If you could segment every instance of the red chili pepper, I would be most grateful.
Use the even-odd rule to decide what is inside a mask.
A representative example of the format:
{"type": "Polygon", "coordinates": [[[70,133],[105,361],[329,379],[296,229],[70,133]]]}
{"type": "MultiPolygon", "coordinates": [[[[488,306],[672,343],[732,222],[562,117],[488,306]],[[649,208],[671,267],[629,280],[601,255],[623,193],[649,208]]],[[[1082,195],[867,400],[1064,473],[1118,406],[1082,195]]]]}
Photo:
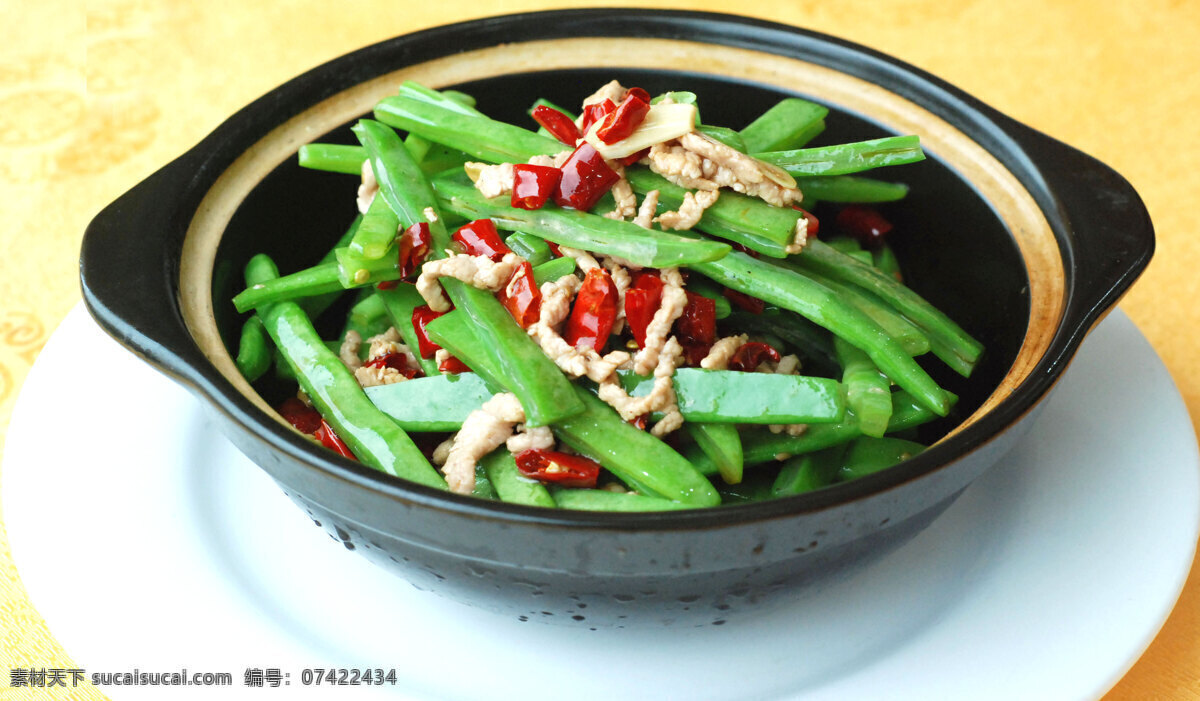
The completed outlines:
{"type": "Polygon", "coordinates": [[[877,248],[883,241],[884,236],[892,230],[892,224],[883,217],[874,209],[859,205],[848,205],[838,213],[836,223],[841,230],[857,239],[864,248],[877,248]]]}
{"type": "Polygon", "coordinates": [[[627,138],[643,121],[650,108],[649,99],[643,99],[636,93],[631,90],[616,109],[607,115],[596,132],[596,137],[606,144],[612,144],[627,138]]]}
{"type": "Polygon", "coordinates": [[[601,465],[585,457],[558,452],[536,449],[528,449],[515,456],[516,465],[523,476],[541,481],[566,487],[591,488],[596,485],[601,465]]]}
{"type": "Polygon", "coordinates": [[[685,290],[688,302],[676,323],[676,329],[680,342],[686,345],[710,345],[716,341],[715,301],[706,297],[685,290]]]}
{"type": "Polygon", "coordinates": [[[648,147],[626,157],[616,160],[621,165],[627,167],[636,163],[646,156],[650,150],[648,147]]]}
{"type": "Polygon", "coordinates": [[[298,431],[303,434],[312,435],[320,428],[322,419],[318,411],[297,398],[292,396],[280,404],[276,411],[298,431]]]}
{"type": "Polygon", "coordinates": [[[540,209],[554,193],[557,188],[562,176],[562,171],[554,167],[525,164],[514,165],[514,181],[511,199],[511,206],[528,210],[540,209]]]}
{"type": "Polygon", "coordinates": [[[402,353],[389,353],[363,363],[365,367],[386,367],[397,371],[409,379],[413,378],[419,373],[416,369],[409,367],[406,355],[402,353]]]}
{"type": "Polygon", "coordinates": [[[626,291],[625,302],[625,313],[628,326],[635,341],[639,347],[644,347],[646,330],[654,315],[661,304],[663,284],[657,274],[643,272],[637,276],[632,286],[626,291]]]}
{"type": "Polygon", "coordinates": [[[742,309],[754,314],[761,314],[765,308],[765,301],[746,294],[725,287],[723,294],[731,303],[742,309]]]}
{"type": "Polygon", "coordinates": [[[641,430],[646,430],[650,414],[643,414],[626,422],[641,430]]]}
{"type": "Polygon", "coordinates": [[[648,103],[650,102],[651,98],[649,94],[645,89],[638,87],[632,87],[627,90],[627,97],[633,95],[648,103]]]}
{"type": "Polygon", "coordinates": [[[497,298],[505,307],[522,328],[527,328],[539,319],[541,299],[541,294],[534,280],[532,265],[527,261],[523,261],[504,286],[497,294],[497,298]]]}
{"type": "Polygon", "coordinates": [[[618,174],[609,167],[602,156],[589,144],[585,142],[578,146],[561,168],[562,176],[554,197],[557,204],[583,211],[589,210],[619,179],[618,174]]]}
{"type": "Polygon", "coordinates": [[[545,241],[555,257],[562,257],[563,255],[560,249],[559,245],[552,241],[545,241]]]}
{"type": "Polygon", "coordinates": [[[419,222],[409,227],[400,237],[398,246],[399,252],[399,271],[402,278],[406,278],[413,274],[424,261],[428,254],[431,241],[430,225],[426,222],[419,222]]]}
{"type": "Polygon", "coordinates": [[[684,343],[683,346],[684,359],[689,366],[698,367],[711,350],[713,344],[709,343],[701,344],[694,344],[684,343]]]}
{"type": "Polygon", "coordinates": [[[607,342],[617,315],[618,292],[609,272],[602,268],[592,268],[587,273],[581,288],[574,302],[564,338],[571,347],[588,347],[600,353],[607,342]]]}
{"type": "Polygon", "coordinates": [[[390,280],[388,281],[383,281],[376,284],[376,289],[381,290],[389,290],[394,289],[399,286],[400,280],[390,280]]]}
{"type": "Polygon", "coordinates": [[[471,372],[471,368],[454,356],[450,356],[439,364],[438,368],[440,372],[447,373],[456,374],[464,372],[471,372]]]}
{"type": "Polygon", "coordinates": [[[459,243],[467,254],[485,256],[496,262],[500,262],[506,253],[510,253],[511,249],[502,241],[494,224],[491,219],[479,219],[470,222],[459,228],[452,236],[453,240],[459,243]]]}
{"type": "Polygon", "coordinates": [[[432,310],[429,306],[424,305],[414,308],[412,315],[412,323],[418,339],[419,353],[422,358],[429,359],[442,347],[430,340],[426,328],[427,324],[445,313],[432,310]]]}
{"type": "Polygon", "coordinates": [[[768,344],[759,342],[747,342],[737,349],[729,361],[728,368],[735,371],[752,372],[762,363],[768,360],[778,363],[781,357],[778,351],[768,344]]]}
{"type": "Polygon", "coordinates": [[[358,460],[346,444],[337,435],[333,429],[326,421],[322,420],[319,429],[312,435],[326,447],[331,449],[343,456],[353,460],[358,460]]]}
{"type": "Polygon", "coordinates": [[[533,119],[553,135],[557,140],[573,148],[582,135],[579,129],[569,117],[557,109],[544,105],[538,105],[532,112],[533,119]]]}
{"type": "Polygon", "coordinates": [[[616,109],[616,104],[610,99],[605,98],[602,102],[585,106],[583,110],[581,126],[582,131],[586,132],[594,122],[604,118],[611,112],[616,109]]]}

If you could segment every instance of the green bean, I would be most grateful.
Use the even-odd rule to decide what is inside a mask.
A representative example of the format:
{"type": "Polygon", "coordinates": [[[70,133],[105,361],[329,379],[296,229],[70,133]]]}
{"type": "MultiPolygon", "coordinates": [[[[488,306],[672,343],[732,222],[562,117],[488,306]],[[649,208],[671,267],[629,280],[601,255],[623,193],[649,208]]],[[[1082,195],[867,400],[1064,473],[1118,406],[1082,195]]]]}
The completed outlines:
{"type": "MultiPolygon", "coordinates": [[[[917,162],[926,158],[917,135],[889,137],[822,147],[790,150],[786,151],[777,150],[753,153],[755,158],[777,166],[796,177],[844,175],[886,166],[917,162]]],[[[800,180],[802,190],[804,181],[800,180]]]]}
{"type": "MultiPolygon", "coordinates": [[[[296,301],[311,319],[318,319],[321,314],[339,299],[343,293],[344,288],[331,291],[327,293],[301,298],[296,301]]],[[[324,255],[318,264],[336,263],[336,250],[349,245],[361,223],[362,215],[356,215],[351,225],[333,246],[324,255]]]]}
{"type": "Polygon", "coordinates": [[[685,422],[684,427],[700,448],[715,463],[724,483],[735,484],[742,480],[743,470],[743,450],[737,427],[731,424],[685,422]]]}
{"type": "Polygon", "coordinates": [[[555,489],[552,494],[554,502],[558,508],[591,511],[624,512],[646,512],[687,509],[692,507],[692,505],[668,499],[643,495],[632,492],[616,492],[603,489],[555,489]]]}
{"type": "Polygon", "coordinates": [[[238,351],[235,362],[242,375],[250,382],[254,382],[262,376],[271,366],[271,354],[265,330],[260,319],[256,316],[250,316],[244,324],[241,331],[238,351]]]}
{"type": "Polygon", "coordinates": [[[575,272],[577,265],[574,259],[569,257],[564,256],[562,257],[553,259],[533,267],[534,282],[539,287],[546,282],[551,281],[555,281],[564,276],[575,272]]]}
{"type": "Polygon", "coordinates": [[[415,432],[442,432],[457,431],[470,413],[478,409],[493,395],[480,375],[473,372],[454,374],[437,374],[436,369],[433,374],[403,382],[367,388],[366,393],[376,407],[389,416],[405,430],[415,432]]]}
{"type": "Polygon", "coordinates": [[[260,306],[282,301],[294,300],[298,298],[340,292],[345,289],[339,281],[338,275],[339,267],[337,263],[328,263],[253,285],[237,295],[232,300],[238,312],[245,312],[260,306]]]}
{"type": "MultiPolygon", "coordinates": [[[[685,420],[708,423],[743,423],[766,424],[795,423],[829,423],[841,421],[846,410],[842,387],[836,380],[807,376],[708,370],[697,368],[680,368],[672,375],[679,409],[685,420]]],[[[638,375],[630,371],[622,370],[617,373],[621,385],[633,397],[649,395],[654,382],[654,377],[638,375]]]]}
{"type": "MultiPolygon", "coordinates": [[[[790,208],[773,207],[760,199],[729,191],[722,191],[716,202],[705,210],[695,229],[743,245],[767,256],[782,258],[787,255],[785,248],[794,238],[796,224],[803,214],[790,208]]],[[[636,192],[643,195],[652,190],[659,191],[659,212],[679,209],[688,190],[672,183],[656,173],[644,168],[628,168],[625,176],[636,192]]]]}
{"type": "Polygon", "coordinates": [[[454,90],[446,90],[440,91],[433,89],[414,81],[406,80],[401,84],[397,95],[418,100],[436,106],[466,115],[482,116],[481,112],[475,108],[476,101],[471,95],[454,90]]]}
{"type": "Polygon", "coordinates": [[[556,508],[555,500],[545,486],[539,482],[525,477],[518,470],[513,456],[506,447],[502,446],[481,459],[480,464],[495,490],[499,499],[505,502],[550,508],[556,508]]]}
{"type": "Polygon", "coordinates": [[[875,365],[865,353],[839,338],[834,337],[834,345],[837,356],[844,369],[842,380],[846,390],[846,398],[848,406],[858,419],[860,429],[864,435],[878,437],[885,433],[892,411],[892,401],[889,379],[877,370],[875,365]]]}
{"type": "Polygon", "coordinates": [[[746,153],[746,146],[742,137],[737,131],[724,127],[711,125],[699,124],[696,131],[742,153],[746,153]]]}
{"type": "MultiPolygon", "coordinates": [[[[595,460],[631,487],[643,494],[662,497],[698,506],[714,505],[719,499],[709,482],[687,461],[662,441],[622,420],[614,410],[584,388],[568,384],[585,410],[553,423],[552,429],[557,437],[578,452],[595,460]]],[[[427,328],[431,338],[461,359],[485,380],[492,390],[506,388],[500,379],[502,358],[489,348],[475,326],[456,310],[430,322],[427,328]]]]}
{"type": "Polygon", "coordinates": [[[487,199],[480,194],[464,175],[458,174],[453,177],[435,177],[434,185],[443,207],[469,218],[491,218],[497,227],[531,233],[558,244],[606,255],[617,256],[646,267],[664,268],[718,259],[730,250],[729,245],[709,240],[694,239],[662,231],[644,229],[631,222],[611,219],[581,211],[547,207],[537,210],[526,210],[514,207],[499,198],[487,199]]]}
{"type": "Polygon", "coordinates": [[[474,469],[475,475],[475,479],[471,495],[477,498],[488,499],[494,500],[499,498],[498,492],[482,462],[477,462],[474,469]]]}
{"type": "Polygon", "coordinates": [[[908,192],[908,185],[901,183],[887,182],[869,178],[847,175],[815,176],[803,178],[799,184],[804,195],[803,207],[812,208],[809,198],[836,203],[873,203],[897,201],[904,198],[908,192]]]}
{"type": "MultiPolygon", "coordinates": [[[[380,282],[400,279],[398,256],[395,246],[391,248],[382,257],[375,259],[367,259],[347,247],[335,251],[337,263],[332,266],[335,279],[344,290],[380,282]]],[[[323,270],[323,266],[317,266],[308,270],[315,280],[324,280],[328,273],[323,270]]],[[[301,288],[297,287],[297,292],[301,292],[301,288]]]]}
{"type": "Polygon", "coordinates": [[[928,337],[934,354],[958,373],[968,377],[982,354],[983,346],[947,316],[909,288],[903,285],[890,275],[842,254],[818,240],[812,240],[794,261],[801,267],[862,288],[875,294],[918,326],[928,337]]]}
{"type": "Polygon", "coordinates": [[[818,104],[798,98],[784,98],[766,111],[740,132],[749,153],[800,148],[824,129],[824,119],[828,113],[828,109],[818,104]]]}
{"type": "Polygon", "coordinates": [[[809,269],[801,269],[789,261],[780,264],[802,271],[802,274],[830,288],[840,295],[844,300],[864,313],[877,323],[885,332],[899,343],[909,356],[919,356],[932,350],[930,340],[922,330],[872,293],[850,284],[833,279],[809,269]]]}
{"type": "Polygon", "coordinates": [[[897,464],[922,452],[926,447],[914,442],[891,437],[864,437],[857,439],[850,445],[838,474],[840,480],[846,481],[858,478],[897,464]]]}
{"type": "Polygon", "coordinates": [[[527,260],[535,267],[552,259],[554,255],[548,244],[539,236],[517,231],[509,235],[505,240],[510,249],[527,260]]]}
{"type": "Polygon", "coordinates": [[[690,463],[661,440],[621,419],[614,409],[582,387],[573,387],[586,410],[552,426],[555,435],[574,450],[595,460],[639,493],[666,498],[698,507],[716,505],[720,498],[709,481],[690,463]]]}
{"type": "Polygon", "coordinates": [[[899,282],[903,282],[903,278],[899,262],[890,246],[884,242],[880,247],[872,251],[873,265],[882,272],[894,278],[899,282]]]}
{"type": "MultiPolygon", "coordinates": [[[[305,392],[322,416],[363,463],[389,474],[433,487],[445,488],[445,482],[403,430],[375,407],[366,396],[351,372],[320,338],[302,309],[293,302],[281,302],[258,310],[264,326],[305,392]]],[[[268,257],[262,255],[253,257],[247,267],[247,278],[260,276],[255,270],[274,265],[268,257]]]]}
{"type": "Polygon", "coordinates": [[[436,200],[434,194],[422,172],[395,131],[376,121],[363,119],[359,121],[352,129],[367,150],[379,187],[378,195],[384,199],[398,218],[401,226],[406,228],[420,222],[428,222],[430,228],[431,250],[439,253],[449,246],[450,239],[444,224],[438,216],[427,217],[426,209],[435,205],[436,200]]]}
{"type": "MultiPolygon", "coordinates": [[[[449,90],[440,92],[421,86],[414,88],[420,84],[412,83],[407,87],[402,84],[401,93],[412,91],[424,98],[437,97],[439,101],[443,99],[451,101],[474,111],[475,99],[464,93],[449,90]]],[[[424,172],[430,173],[435,171],[424,168],[425,161],[434,146],[431,142],[415,134],[410,133],[404,140],[404,144],[416,163],[422,164],[424,172]]],[[[440,148],[445,149],[440,145],[436,145],[440,148]]]]}
{"type": "Polygon", "coordinates": [[[534,132],[480,115],[461,112],[440,103],[425,102],[408,96],[397,95],[385,98],[375,106],[375,117],[381,122],[464,152],[478,159],[494,163],[505,162],[524,163],[535,155],[553,155],[565,150],[564,145],[555,139],[538,135],[534,132]]]}
{"type": "Polygon", "coordinates": [[[350,244],[350,249],[365,259],[381,259],[398,237],[399,219],[383,197],[375,197],[363,217],[360,225],[350,244]]]}
{"type": "Polygon", "coordinates": [[[876,323],[856,308],[840,298],[834,291],[794,271],[762,261],[740,252],[734,252],[717,261],[689,266],[694,270],[730,288],[791,310],[825,328],[866,352],[873,362],[895,382],[918,397],[935,413],[945,416],[950,408],[948,394],[876,323]]]}
{"type": "MultiPolygon", "coordinates": [[[[412,322],[413,309],[425,305],[425,301],[412,284],[400,284],[393,289],[379,290],[375,293],[383,303],[392,324],[397,330],[410,350],[415,355],[424,374],[430,378],[439,376],[438,365],[435,360],[420,357],[418,336],[412,322]]],[[[424,429],[427,430],[455,430],[449,428],[445,429],[424,429]]]]}
{"type": "Polygon", "coordinates": [[[365,151],[361,147],[348,145],[317,143],[310,143],[299,146],[298,159],[299,165],[306,168],[339,173],[357,175],[361,173],[363,163],[366,157],[365,151]]]}
{"type": "Polygon", "coordinates": [[[392,324],[383,301],[374,290],[367,288],[361,291],[367,293],[360,299],[352,305],[350,310],[340,338],[344,339],[347,332],[353,330],[365,339],[384,333],[392,324]]]}
{"type": "Polygon", "coordinates": [[[856,252],[860,252],[864,250],[858,240],[847,236],[835,236],[823,239],[828,246],[846,254],[850,254],[856,252]]]}
{"type": "Polygon", "coordinates": [[[779,497],[808,492],[828,486],[836,481],[845,447],[844,445],[791,458],[784,462],[772,486],[772,496],[779,497]]]}

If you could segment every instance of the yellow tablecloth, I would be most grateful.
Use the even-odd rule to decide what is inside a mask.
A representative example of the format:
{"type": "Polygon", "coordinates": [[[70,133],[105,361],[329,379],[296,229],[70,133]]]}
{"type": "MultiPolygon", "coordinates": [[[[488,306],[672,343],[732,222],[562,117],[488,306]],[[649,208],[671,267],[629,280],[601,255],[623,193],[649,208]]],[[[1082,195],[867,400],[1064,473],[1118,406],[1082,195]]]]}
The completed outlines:
{"type": "MultiPolygon", "coordinates": [[[[392,36],[452,21],[557,6],[542,1],[456,0],[422,3],[375,0],[341,3],[306,0],[272,3],[117,0],[26,2],[5,0],[0,45],[0,408],[0,446],[21,381],[50,333],[79,298],[76,263],[82,230],[101,207],[204,136],[229,114],[293,75],[343,53],[392,36]]],[[[713,0],[655,3],[676,9],[733,10],[841,36],[902,58],[969,91],[987,103],[1108,163],[1129,178],[1148,204],[1158,231],[1158,253],[1148,272],[1121,304],[1163,357],[1187,402],[1194,421],[1200,420],[1200,365],[1192,357],[1200,339],[1200,236],[1196,232],[1195,194],[1200,190],[1200,42],[1200,3],[1162,0],[1133,3],[919,0],[770,0],[735,6],[713,0]]],[[[77,666],[28,601],[0,525],[0,698],[104,699],[95,688],[40,690],[6,688],[10,668],[77,666]]],[[[1194,572],[1177,607],[1150,648],[1107,699],[1200,699],[1200,574],[1194,572]]]]}

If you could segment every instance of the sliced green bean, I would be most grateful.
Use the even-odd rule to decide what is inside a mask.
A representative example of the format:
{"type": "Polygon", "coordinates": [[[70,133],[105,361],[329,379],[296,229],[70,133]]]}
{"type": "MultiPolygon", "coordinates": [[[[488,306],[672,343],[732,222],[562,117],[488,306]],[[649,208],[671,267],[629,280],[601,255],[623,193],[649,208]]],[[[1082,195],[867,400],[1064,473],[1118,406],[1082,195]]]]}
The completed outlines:
{"type": "MultiPolygon", "coordinates": [[[[844,419],[845,405],[843,389],[836,380],[807,376],[708,370],[697,368],[679,368],[672,377],[679,408],[685,420],[709,423],[744,423],[767,424],[794,423],[832,423],[844,419]]],[[[617,372],[620,383],[632,397],[643,396],[650,393],[654,382],[654,377],[637,375],[631,371],[622,370],[617,372]]]]}
{"type": "MultiPolygon", "coordinates": [[[[858,309],[875,321],[886,333],[897,341],[908,355],[916,357],[931,351],[931,344],[928,337],[922,330],[875,295],[859,287],[833,279],[809,269],[801,269],[789,261],[780,264],[803,271],[804,275],[832,289],[850,304],[858,309]]],[[[870,256],[868,252],[859,252],[870,256]]]]}
{"type": "Polygon", "coordinates": [[[364,340],[385,332],[393,324],[382,299],[372,290],[364,289],[365,295],[351,306],[341,338],[345,338],[346,333],[351,330],[356,331],[364,340]]]}
{"type": "Polygon", "coordinates": [[[481,462],[477,462],[475,466],[475,479],[471,495],[478,498],[495,500],[499,498],[497,490],[492,482],[488,473],[481,462]]]}
{"type": "Polygon", "coordinates": [[[837,175],[833,176],[815,176],[803,178],[799,185],[804,195],[802,205],[807,208],[811,208],[810,199],[839,203],[873,203],[897,201],[906,197],[909,188],[906,184],[881,181],[874,179],[850,175],[837,175]]]}
{"type": "Polygon", "coordinates": [[[878,248],[872,251],[873,265],[882,272],[894,278],[899,282],[903,283],[903,277],[899,262],[890,246],[885,243],[878,248]]]}
{"type": "Polygon", "coordinates": [[[346,174],[359,175],[366,157],[365,151],[358,146],[320,143],[310,143],[299,146],[298,159],[299,165],[306,168],[346,174]]]}
{"type": "Polygon", "coordinates": [[[497,227],[531,233],[556,243],[604,255],[617,256],[646,267],[665,268],[718,259],[731,250],[726,243],[690,238],[662,231],[644,229],[631,222],[611,219],[585,212],[548,206],[538,210],[526,210],[513,207],[501,198],[485,199],[462,173],[451,176],[438,176],[433,180],[441,206],[470,219],[491,218],[497,227]]]}
{"type": "Polygon", "coordinates": [[[374,197],[348,248],[365,259],[381,259],[396,240],[399,232],[399,220],[384,197],[374,197]]]}
{"type": "Polygon", "coordinates": [[[626,512],[650,512],[693,508],[692,505],[668,499],[644,495],[632,492],[616,492],[603,489],[555,489],[552,494],[554,502],[558,508],[591,511],[626,512]]]}
{"type": "MultiPolygon", "coordinates": [[[[386,473],[432,487],[445,488],[445,482],[403,430],[371,403],[348,368],[324,343],[301,308],[293,302],[281,302],[258,310],[264,326],[303,389],[320,413],[361,462],[386,473]]],[[[252,269],[273,265],[266,256],[255,256],[247,266],[247,277],[260,275],[252,269]]]]}
{"type": "Polygon", "coordinates": [[[441,103],[427,102],[405,95],[386,97],[375,106],[375,117],[381,122],[464,152],[478,159],[494,163],[507,162],[525,162],[535,155],[553,155],[567,149],[562,143],[552,138],[477,114],[464,113],[441,103]]]}
{"type": "Polygon", "coordinates": [[[795,97],[782,99],[739,132],[749,153],[799,148],[821,132],[825,127],[824,119],[828,113],[828,109],[821,105],[795,97]]]}
{"type": "Polygon", "coordinates": [[[717,261],[689,266],[694,270],[727,287],[791,310],[825,328],[866,352],[873,362],[897,384],[922,400],[934,412],[943,416],[948,413],[950,404],[949,395],[874,321],[826,287],[796,272],[736,251],[717,261]]]}
{"type": "Polygon", "coordinates": [[[784,462],[772,486],[772,496],[781,497],[808,492],[828,486],[836,481],[845,449],[844,445],[791,458],[784,462]]]}
{"type": "Polygon", "coordinates": [[[509,235],[505,240],[510,249],[530,262],[535,267],[552,259],[554,255],[548,244],[542,238],[532,234],[516,231],[509,235]]]}
{"type": "Polygon", "coordinates": [[[564,256],[543,263],[533,267],[534,282],[539,287],[546,282],[550,281],[554,281],[566,275],[572,274],[577,269],[577,262],[572,258],[564,256]]]}
{"type": "Polygon", "coordinates": [[[743,470],[743,450],[737,427],[731,424],[685,422],[684,427],[700,448],[716,465],[723,481],[728,484],[736,484],[742,480],[743,470]]]}
{"type": "Polygon", "coordinates": [[[742,137],[737,131],[724,127],[702,124],[697,127],[697,131],[702,134],[742,153],[746,153],[746,146],[742,137]]]}
{"type": "Polygon", "coordinates": [[[499,499],[504,502],[549,508],[556,508],[556,502],[544,485],[537,481],[524,477],[517,468],[513,456],[506,447],[502,446],[481,459],[480,464],[495,490],[499,499]]]}
{"type": "MultiPolygon", "coordinates": [[[[921,161],[925,158],[918,135],[888,137],[822,147],[779,151],[757,152],[753,154],[755,158],[777,166],[796,177],[844,175],[886,166],[905,164],[921,161]]],[[[800,180],[800,188],[804,189],[804,181],[800,180]]]]}
{"type": "Polygon", "coordinates": [[[865,436],[857,439],[850,445],[838,474],[840,480],[847,481],[871,474],[904,461],[922,452],[926,447],[914,442],[892,437],[871,437],[865,436]]]}
{"type": "Polygon", "coordinates": [[[439,91],[414,81],[406,80],[401,85],[398,91],[398,95],[414,99],[466,115],[483,115],[475,106],[476,102],[472,96],[456,90],[445,90],[439,91]]]}
{"type": "Polygon", "coordinates": [[[256,316],[250,316],[244,324],[241,331],[238,350],[235,363],[243,376],[250,382],[255,382],[270,368],[272,357],[267,335],[260,319],[256,316]]]}
{"type": "Polygon", "coordinates": [[[843,367],[842,381],[845,386],[848,407],[858,419],[859,427],[864,435],[876,437],[882,436],[885,432],[892,413],[892,403],[890,383],[887,377],[878,371],[876,366],[864,352],[839,338],[834,337],[834,346],[839,361],[843,367]]]}
{"type": "Polygon", "coordinates": [[[430,228],[431,250],[440,253],[449,245],[450,238],[440,217],[427,215],[426,209],[435,206],[436,198],[423,173],[394,130],[376,121],[363,119],[359,121],[352,129],[367,150],[379,187],[379,194],[387,203],[398,218],[400,225],[406,228],[420,222],[427,222],[430,228]]]}
{"type": "Polygon", "coordinates": [[[444,432],[457,431],[470,413],[480,408],[493,394],[482,377],[474,372],[454,374],[437,374],[433,374],[403,382],[367,388],[365,392],[377,408],[389,416],[405,430],[416,432],[444,432]]]}
{"type": "Polygon", "coordinates": [[[890,275],[838,252],[819,240],[812,240],[800,255],[793,258],[794,262],[801,267],[862,288],[875,294],[923,330],[928,337],[934,354],[949,366],[964,376],[969,376],[983,351],[983,346],[946,315],[909,288],[903,285],[890,275]]]}

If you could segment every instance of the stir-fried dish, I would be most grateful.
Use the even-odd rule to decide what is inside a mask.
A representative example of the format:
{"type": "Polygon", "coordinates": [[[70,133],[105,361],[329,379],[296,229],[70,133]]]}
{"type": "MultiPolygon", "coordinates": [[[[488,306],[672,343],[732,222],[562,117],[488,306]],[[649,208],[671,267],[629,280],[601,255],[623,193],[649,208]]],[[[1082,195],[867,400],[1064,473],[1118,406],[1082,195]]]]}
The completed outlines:
{"type": "Polygon", "coordinates": [[[232,300],[239,312],[248,312],[236,363],[252,383],[272,370],[299,388],[276,409],[298,431],[345,456],[400,478],[463,494],[543,507],[629,511],[701,507],[802,493],[878,471],[922,451],[911,430],[949,412],[956,399],[913,359],[927,353],[968,377],[983,351],[978,342],[905,285],[887,239],[892,227],[880,204],[904,198],[906,186],[854,174],[924,159],[917,136],[899,136],[821,147],[807,145],[823,131],[828,109],[800,98],[785,98],[741,130],[705,124],[696,95],[685,91],[657,95],[612,81],[584,99],[577,115],[541,99],[530,108],[530,129],[490,119],[464,94],[407,83],[352,128],[361,146],[312,143],[300,148],[300,165],[359,178],[356,218],[316,266],[281,276],[267,255],[252,257],[246,268],[247,288],[232,300]],[[354,296],[337,338],[321,338],[313,323],[350,289],[354,296]]]}

